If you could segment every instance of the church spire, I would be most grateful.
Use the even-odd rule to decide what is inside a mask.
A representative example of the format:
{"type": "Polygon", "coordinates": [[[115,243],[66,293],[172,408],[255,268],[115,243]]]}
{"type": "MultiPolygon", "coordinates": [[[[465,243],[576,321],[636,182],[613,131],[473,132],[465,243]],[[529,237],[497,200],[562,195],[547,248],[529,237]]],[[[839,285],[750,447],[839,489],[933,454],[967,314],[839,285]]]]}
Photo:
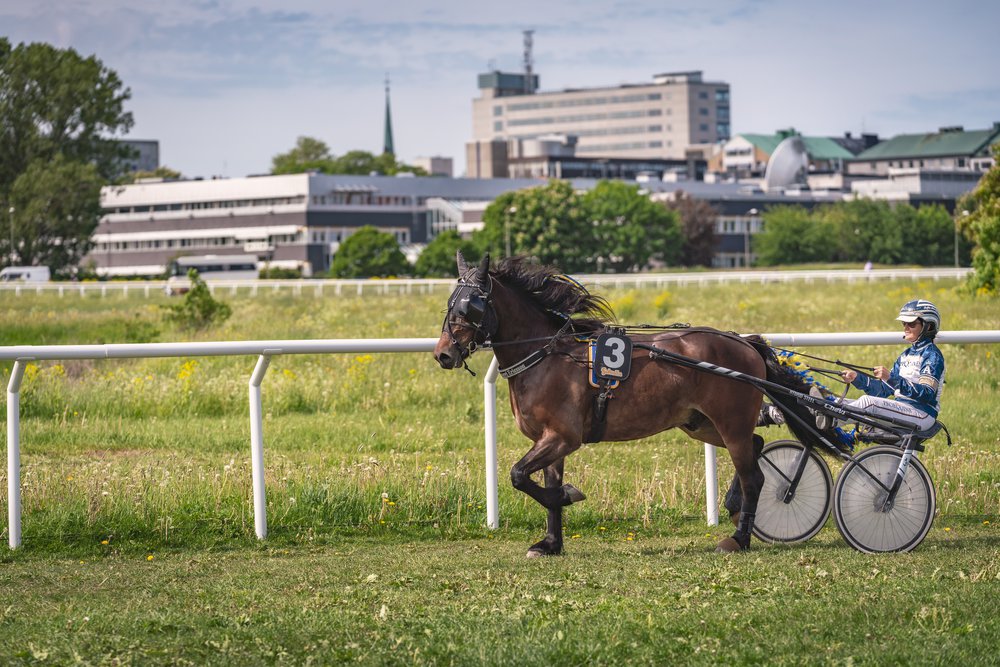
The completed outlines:
{"type": "Polygon", "coordinates": [[[385,116],[383,153],[386,154],[394,155],[394,150],[392,128],[390,107],[389,86],[389,77],[387,72],[385,82],[385,116]]]}

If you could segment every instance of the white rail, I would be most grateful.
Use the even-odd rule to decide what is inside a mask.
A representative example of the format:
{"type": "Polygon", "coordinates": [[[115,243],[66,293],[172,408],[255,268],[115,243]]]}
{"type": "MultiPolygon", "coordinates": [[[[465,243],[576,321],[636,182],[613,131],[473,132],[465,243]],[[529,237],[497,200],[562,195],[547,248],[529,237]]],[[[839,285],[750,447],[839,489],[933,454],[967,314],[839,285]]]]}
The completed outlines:
{"type": "MultiPolygon", "coordinates": [[[[7,451],[9,547],[14,550],[21,545],[20,390],[26,364],[33,361],[52,360],[256,355],[258,359],[248,384],[251,427],[251,467],[256,536],[262,540],[267,535],[261,395],[261,385],[272,357],[277,355],[359,353],[424,353],[433,351],[437,338],[415,339],[369,339],[283,340],[226,342],[37,346],[0,346],[0,359],[14,362],[7,389],[7,451]]],[[[497,529],[499,522],[497,472],[496,401],[497,361],[494,357],[484,380],[485,454],[487,509],[487,525],[497,529]]],[[[774,346],[870,345],[902,344],[900,333],[875,332],[830,334],[793,333],[763,334],[774,346]]],[[[942,332],[937,339],[938,344],[1000,343],[1000,330],[942,332]]],[[[715,525],[718,521],[715,448],[706,445],[707,510],[709,523],[715,525]]]]}
{"type": "MultiPolygon", "coordinates": [[[[597,288],[661,287],[683,285],[705,286],[722,283],[852,282],[907,279],[924,279],[935,280],[964,278],[971,272],[970,268],[941,267],[859,270],[836,269],[828,270],[781,270],[731,271],[727,270],[628,274],[582,274],[573,276],[587,285],[597,288]]],[[[361,280],[335,279],[291,279],[287,280],[214,280],[207,283],[211,293],[247,294],[252,296],[289,290],[293,294],[310,294],[317,297],[328,295],[396,294],[431,293],[440,287],[449,291],[454,288],[454,279],[367,279],[361,280]]],[[[117,295],[141,294],[147,298],[165,293],[165,281],[109,281],[98,282],[0,283],[0,292],[13,292],[17,295],[28,294],[56,293],[60,296],[117,295]]]]}

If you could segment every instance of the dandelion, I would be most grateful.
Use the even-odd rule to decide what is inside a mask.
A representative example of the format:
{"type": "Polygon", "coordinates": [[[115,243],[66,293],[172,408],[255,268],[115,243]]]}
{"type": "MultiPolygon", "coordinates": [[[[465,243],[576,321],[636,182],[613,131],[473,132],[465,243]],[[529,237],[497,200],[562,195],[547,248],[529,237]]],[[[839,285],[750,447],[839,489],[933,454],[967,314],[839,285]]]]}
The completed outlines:
{"type": "Polygon", "coordinates": [[[153,561],[154,560],[154,556],[151,554],[147,556],[146,560],[149,562],[153,561]]]}
{"type": "Polygon", "coordinates": [[[990,525],[990,521],[988,520],[984,520],[983,523],[984,526],[986,526],[990,525]]]}
{"type": "Polygon", "coordinates": [[[945,527],[944,530],[946,532],[951,532],[951,528],[949,527],[945,527]]]}
{"type": "Polygon", "coordinates": [[[105,545],[105,546],[109,545],[109,540],[107,539],[105,539],[101,541],[101,545],[105,545]]]}
{"type": "Polygon", "coordinates": [[[282,373],[286,378],[292,379],[296,379],[298,375],[291,370],[289,369],[284,369],[283,368],[282,373]]]}
{"type": "Polygon", "coordinates": [[[197,360],[192,359],[184,363],[181,368],[177,376],[178,379],[185,380],[191,377],[194,373],[194,371],[198,363],[197,360]]]}
{"type": "Polygon", "coordinates": [[[598,529],[600,531],[606,531],[607,529],[607,528],[603,526],[599,526],[598,529]]]}
{"type": "Polygon", "coordinates": [[[67,481],[73,481],[74,479],[75,478],[71,475],[68,475],[66,478],[67,481]]]}
{"type": "Polygon", "coordinates": [[[578,534],[573,534],[571,537],[571,539],[580,539],[582,535],[578,534]]]}

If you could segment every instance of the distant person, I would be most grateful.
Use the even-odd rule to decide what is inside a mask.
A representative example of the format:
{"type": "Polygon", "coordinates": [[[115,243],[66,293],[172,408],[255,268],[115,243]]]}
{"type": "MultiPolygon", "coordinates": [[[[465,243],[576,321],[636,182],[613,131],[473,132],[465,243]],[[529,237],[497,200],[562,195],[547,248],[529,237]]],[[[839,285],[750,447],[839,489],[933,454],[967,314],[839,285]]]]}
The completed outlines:
{"type": "Polygon", "coordinates": [[[869,260],[865,263],[864,267],[864,271],[868,272],[872,270],[873,266],[872,262],[869,260]]]}
{"type": "MultiPolygon", "coordinates": [[[[926,430],[933,426],[939,413],[945,374],[944,356],[933,342],[942,325],[939,311],[929,300],[917,299],[903,305],[896,320],[903,322],[903,339],[912,344],[898,357],[891,370],[883,366],[874,367],[872,377],[849,370],[842,371],[843,380],[866,393],[862,397],[844,403],[874,416],[891,416],[915,422],[920,430],[926,430]]],[[[831,417],[821,414],[817,418],[817,425],[821,430],[831,427],[831,417]]]]}

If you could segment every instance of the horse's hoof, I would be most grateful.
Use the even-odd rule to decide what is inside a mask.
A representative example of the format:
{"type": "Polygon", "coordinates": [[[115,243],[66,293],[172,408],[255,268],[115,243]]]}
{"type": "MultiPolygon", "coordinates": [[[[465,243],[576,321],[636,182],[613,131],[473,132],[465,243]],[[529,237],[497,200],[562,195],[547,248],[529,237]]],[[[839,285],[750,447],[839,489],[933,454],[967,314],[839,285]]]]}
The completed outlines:
{"type": "Polygon", "coordinates": [[[577,488],[570,484],[566,484],[562,486],[566,496],[571,504],[585,500],[586,496],[577,488]]]}
{"type": "Polygon", "coordinates": [[[529,549],[526,554],[526,558],[530,559],[539,558],[551,554],[547,554],[540,550],[529,549]]]}
{"type": "Polygon", "coordinates": [[[728,553],[739,552],[743,550],[740,544],[732,537],[726,537],[717,544],[716,553],[728,553]]]}

